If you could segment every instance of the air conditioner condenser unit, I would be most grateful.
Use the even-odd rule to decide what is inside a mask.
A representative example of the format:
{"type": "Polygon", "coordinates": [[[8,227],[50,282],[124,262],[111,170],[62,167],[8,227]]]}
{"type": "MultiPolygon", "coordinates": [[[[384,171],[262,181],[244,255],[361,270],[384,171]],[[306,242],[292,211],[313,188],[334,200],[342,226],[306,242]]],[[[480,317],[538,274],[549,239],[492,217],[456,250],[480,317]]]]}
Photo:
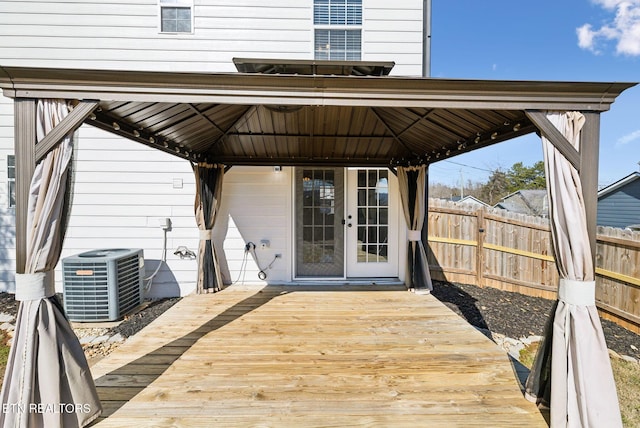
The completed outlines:
{"type": "Polygon", "coordinates": [[[112,249],[97,249],[62,259],[63,283],[63,303],[66,314],[71,321],[89,322],[112,321],[118,320],[142,303],[143,292],[144,260],[142,249],[133,249],[116,248],[112,249]]]}

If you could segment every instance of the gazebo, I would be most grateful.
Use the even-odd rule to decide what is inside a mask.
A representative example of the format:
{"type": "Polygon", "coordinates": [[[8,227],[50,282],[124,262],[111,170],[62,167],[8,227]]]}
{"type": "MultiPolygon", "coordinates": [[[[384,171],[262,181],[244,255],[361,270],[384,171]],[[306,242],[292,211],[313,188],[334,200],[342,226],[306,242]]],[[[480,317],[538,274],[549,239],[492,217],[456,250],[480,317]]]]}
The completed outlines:
{"type": "Polygon", "coordinates": [[[617,397],[594,299],[594,265],[600,113],[607,111],[618,95],[635,83],[460,80],[387,76],[393,63],[254,60],[236,59],[237,73],[215,74],[0,67],[0,85],[5,96],[13,98],[15,109],[17,298],[22,304],[2,395],[3,403],[66,403],[82,401],[95,410],[87,413],[60,413],[42,422],[40,413],[4,413],[0,418],[5,426],[83,426],[99,415],[100,405],[80,346],[55,300],[52,273],[59,259],[66,225],[73,132],[85,123],[182,158],[193,165],[197,183],[196,216],[200,234],[198,290],[221,288],[217,258],[211,240],[224,172],[235,165],[346,166],[385,167],[397,174],[408,233],[408,268],[412,287],[431,288],[425,252],[427,234],[424,225],[429,164],[533,132],[541,135],[545,159],[554,250],[561,277],[556,308],[527,386],[530,397],[550,403],[552,426],[621,426],[617,397]]]}

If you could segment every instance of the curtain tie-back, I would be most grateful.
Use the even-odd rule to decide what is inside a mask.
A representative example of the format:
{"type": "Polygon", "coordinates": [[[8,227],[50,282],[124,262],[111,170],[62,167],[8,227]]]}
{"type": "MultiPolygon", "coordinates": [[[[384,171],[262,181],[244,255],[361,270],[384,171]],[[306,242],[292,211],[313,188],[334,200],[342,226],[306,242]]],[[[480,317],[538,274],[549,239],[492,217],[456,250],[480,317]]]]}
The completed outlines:
{"type": "Polygon", "coordinates": [[[55,293],[55,278],[54,271],[43,272],[30,274],[16,274],[16,289],[15,300],[20,301],[27,301],[38,300],[53,296],[55,293]]]}
{"type": "Polygon", "coordinates": [[[200,230],[200,240],[211,240],[212,238],[212,229],[207,229],[203,230],[200,230]]]}
{"type": "Polygon", "coordinates": [[[579,306],[591,306],[595,305],[595,281],[584,281],[564,279],[560,279],[558,293],[558,299],[567,304],[579,306]]]}
{"type": "Polygon", "coordinates": [[[420,230],[408,230],[407,235],[408,240],[412,242],[419,241],[423,240],[422,239],[422,231],[420,230]]]}

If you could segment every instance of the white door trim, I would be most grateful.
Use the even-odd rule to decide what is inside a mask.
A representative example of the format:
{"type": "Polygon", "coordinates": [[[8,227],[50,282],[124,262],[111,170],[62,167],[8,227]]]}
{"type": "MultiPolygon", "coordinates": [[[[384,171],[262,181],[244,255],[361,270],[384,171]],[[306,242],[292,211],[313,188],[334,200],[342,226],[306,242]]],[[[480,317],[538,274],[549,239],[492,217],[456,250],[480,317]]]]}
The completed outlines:
{"type": "Polygon", "coordinates": [[[348,170],[347,179],[347,188],[345,192],[347,196],[346,212],[347,216],[351,215],[352,219],[346,219],[352,223],[352,227],[347,227],[345,239],[347,247],[345,254],[346,273],[348,278],[363,278],[367,277],[384,278],[396,278],[400,275],[398,270],[399,262],[399,238],[398,234],[399,224],[399,197],[397,179],[391,171],[377,168],[353,168],[348,170]],[[358,223],[359,219],[358,210],[359,203],[358,198],[358,173],[362,170],[378,170],[387,172],[388,188],[388,198],[386,204],[387,220],[386,225],[381,226],[387,231],[387,237],[384,241],[386,258],[362,251],[363,244],[359,242],[359,235],[368,233],[365,225],[360,226],[365,230],[358,234],[358,223]],[[365,257],[367,261],[362,260],[365,257]]]}
{"type": "Polygon", "coordinates": [[[345,221],[344,232],[344,264],[342,276],[299,276],[297,272],[297,259],[298,255],[296,229],[297,216],[300,212],[300,208],[296,206],[296,186],[298,186],[295,169],[300,167],[296,167],[291,175],[292,190],[292,219],[290,228],[292,245],[292,281],[320,281],[327,282],[373,278],[390,278],[403,280],[405,274],[400,265],[400,260],[404,260],[405,252],[406,228],[400,212],[399,193],[397,179],[390,170],[388,175],[389,185],[389,203],[388,212],[389,236],[388,240],[389,248],[387,255],[389,260],[384,263],[358,263],[357,255],[357,171],[366,168],[343,168],[344,174],[344,216],[345,221]],[[347,227],[350,219],[353,227],[347,227]],[[347,218],[350,213],[352,218],[347,218]]]}

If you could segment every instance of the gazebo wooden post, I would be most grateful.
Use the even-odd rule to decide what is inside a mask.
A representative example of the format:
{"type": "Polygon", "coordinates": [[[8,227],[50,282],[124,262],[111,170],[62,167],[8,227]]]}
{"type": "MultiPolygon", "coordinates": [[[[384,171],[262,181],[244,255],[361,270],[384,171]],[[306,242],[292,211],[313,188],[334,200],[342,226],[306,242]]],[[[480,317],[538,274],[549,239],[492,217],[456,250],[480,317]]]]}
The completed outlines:
{"type": "Polygon", "coordinates": [[[24,273],[26,261],[27,232],[26,227],[30,186],[37,162],[43,159],[51,149],[57,145],[65,136],[76,130],[98,105],[98,101],[80,101],[70,113],[46,135],[40,143],[36,144],[37,100],[25,98],[15,98],[14,103],[14,148],[16,163],[16,273],[24,273]]]}
{"type": "Polygon", "coordinates": [[[582,112],[585,118],[585,122],[581,132],[580,151],[580,176],[585,206],[587,225],[593,259],[595,268],[597,224],[597,203],[598,181],[599,147],[600,121],[600,113],[596,112],[582,112]]]}
{"type": "Polygon", "coordinates": [[[27,221],[28,203],[31,180],[35,169],[36,160],[35,156],[36,126],[36,101],[32,99],[16,98],[14,102],[14,143],[16,174],[16,244],[16,273],[24,273],[27,255],[27,221]]]}

